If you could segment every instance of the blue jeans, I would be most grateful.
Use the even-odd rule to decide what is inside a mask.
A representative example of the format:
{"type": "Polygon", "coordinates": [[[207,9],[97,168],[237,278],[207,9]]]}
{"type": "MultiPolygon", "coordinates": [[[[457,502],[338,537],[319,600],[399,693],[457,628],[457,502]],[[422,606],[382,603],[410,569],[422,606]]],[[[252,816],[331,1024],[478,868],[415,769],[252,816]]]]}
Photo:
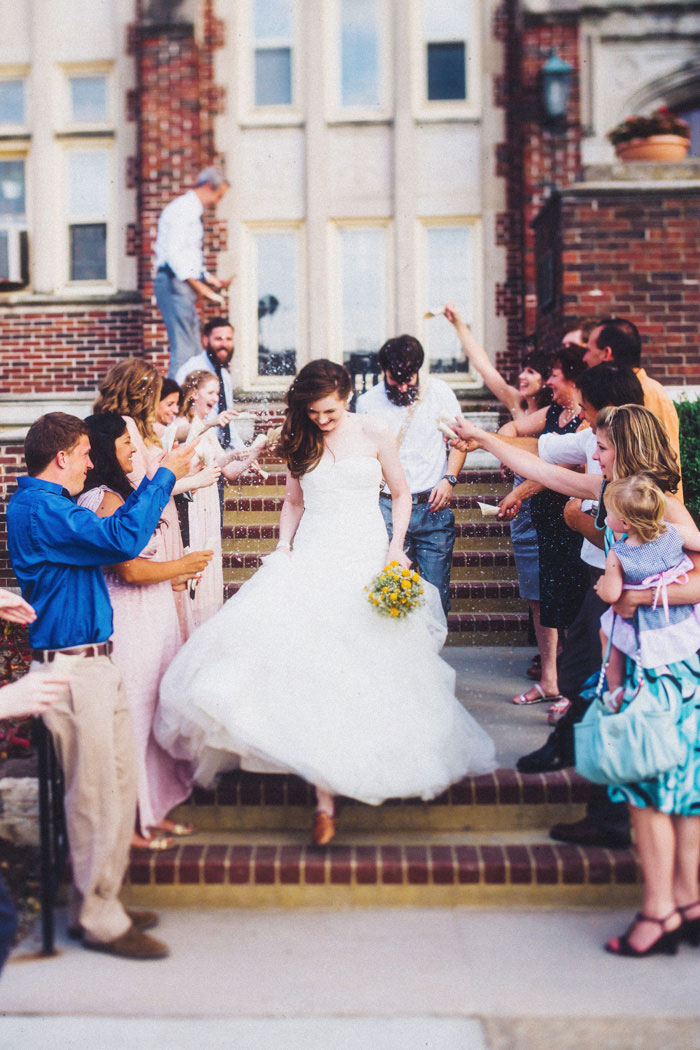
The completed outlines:
{"type": "Polygon", "coordinates": [[[1,970],[12,948],[17,930],[18,923],[17,914],[13,902],[4,882],[0,877],[0,970],[1,970]]]}
{"type": "Polygon", "coordinates": [[[160,268],[155,276],[154,283],[155,297],[167,331],[170,353],[169,377],[174,379],[179,368],[191,357],[202,352],[200,321],[196,306],[197,296],[193,288],[186,282],[181,281],[160,268]]]}
{"type": "MultiPolygon", "coordinates": [[[[404,545],[405,552],[420,575],[438,589],[446,616],[450,608],[449,589],[452,556],[455,540],[455,521],[453,512],[448,508],[432,513],[428,503],[413,505],[404,545]]],[[[378,500],[390,540],[393,533],[391,518],[392,501],[383,497],[378,500]]]]}

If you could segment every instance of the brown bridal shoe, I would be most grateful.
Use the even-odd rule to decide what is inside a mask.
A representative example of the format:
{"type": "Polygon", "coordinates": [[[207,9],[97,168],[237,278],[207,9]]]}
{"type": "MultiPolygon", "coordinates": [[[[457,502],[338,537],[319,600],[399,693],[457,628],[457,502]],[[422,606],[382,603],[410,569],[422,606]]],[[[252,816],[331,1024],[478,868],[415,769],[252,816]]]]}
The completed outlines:
{"type": "Polygon", "coordinates": [[[169,949],[164,943],[149,935],[142,932],[132,925],[125,933],[113,940],[106,942],[83,940],[84,946],[92,950],[99,951],[122,957],[141,960],[166,958],[169,954],[169,949]]]}
{"type": "MultiPolygon", "coordinates": [[[[126,913],[136,930],[144,932],[153,928],[158,925],[159,919],[158,915],[155,911],[142,909],[138,910],[125,908],[126,913]]],[[[67,935],[74,940],[81,940],[84,935],[84,931],[81,925],[74,925],[67,928],[67,935]]]]}
{"type": "Polygon", "coordinates": [[[313,842],[318,846],[324,846],[331,842],[335,835],[335,817],[322,810],[318,810],[314,815],[312,834],[313,842]]]}

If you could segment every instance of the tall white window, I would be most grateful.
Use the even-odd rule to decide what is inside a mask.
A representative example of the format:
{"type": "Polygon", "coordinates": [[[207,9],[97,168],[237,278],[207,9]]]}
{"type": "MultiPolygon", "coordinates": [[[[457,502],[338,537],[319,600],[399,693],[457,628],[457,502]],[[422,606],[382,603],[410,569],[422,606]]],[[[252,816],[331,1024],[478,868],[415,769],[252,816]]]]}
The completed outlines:
{"type": "Polygon", "coordinates": [[[342,107],[363,108],[378,107],[381,103],[381,92],[380,75],[382,4],[376,0],[339,0],[340,44],[340,103],[342,107]]]}
{"type": "Polygon", "coordinates": [[[25,82],[23,78],[0,79],[0,126],[11,127],[24,127],[26,123],[26,99],[25,82]]]}
{"type": "Polygon", "coordinates": [[[469,92],[468,62],[472,59],[468,52],[471,17],[471,0],[422,0],[422,21],[425,62],[425,97],[429,102],[444,101],[467,101],[469,92]]]}
{"type": "Polygon", "coordinates": [[[103,281],[107,279],[107,234],[110,205],[110,152],[105,149],[71,150],[66,153],[67,169],[68,266],[69,281],[103,281]]]}
{"type": "Polygon", "coordinates": [[[292,105],[293,101],[294,17],[294,0],[253,0],[254,67],[254,102],[256,107],[292,105]]]}
{"type": "MultiPolygon", "coordinates": [[[[456,303],[464,320],[472,326],[479,328],[479,251],[477,231],[473,225],[426,225],[424,229],[424,301],[427,309],[441,308],[446,301],[456,303]]],[[[438,373],[463,373],[468,370],[459,341],[452,326],[430,320],[424,329],[426,351],[429,357],[431,371],[438,373]]]]}
{"type": "Polygon", "coordinates": [[[259,376],[291,376],[297,372],[299,351],[299,252],[297,231],[256,231],[253,236],[254,251],[255,293],[257,304],[257,372],[259,376]]]}
{"type": "Polygon", "coordinates": [[[338,230],[339,329],[343,363],[349,363],[354,355],[365,355],[378,350],[387,337],[388,312],[387,265],[387,228],[382,226],[363,227],[349,226],[338,230]]]}
{"type": "Polygon", "coordinates": [[[21,158],[0,159],[0,287],[6,282],[12,284],[23,283],[26,277],[26,206],[25,161],[21,158]]]}

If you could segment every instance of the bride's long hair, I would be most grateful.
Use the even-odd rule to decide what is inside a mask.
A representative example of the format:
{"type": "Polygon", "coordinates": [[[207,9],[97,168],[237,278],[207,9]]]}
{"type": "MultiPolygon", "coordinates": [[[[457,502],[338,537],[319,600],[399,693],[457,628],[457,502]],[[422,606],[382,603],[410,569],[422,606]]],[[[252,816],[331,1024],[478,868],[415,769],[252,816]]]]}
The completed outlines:
{"type": "Polygon", "coordinates": [[[324,442],[323,432],[309,419],[307,408],[315,402],[335,394],[343,401],[351,395],[352,385],[350,375],[344,367],[326,359],[319,359],[311,362],[302,369],[290,386],[286,395],[287,413],[276,449],[283,457],[292,476],[298,478],[316,467],[323,454],[324,442]]]}

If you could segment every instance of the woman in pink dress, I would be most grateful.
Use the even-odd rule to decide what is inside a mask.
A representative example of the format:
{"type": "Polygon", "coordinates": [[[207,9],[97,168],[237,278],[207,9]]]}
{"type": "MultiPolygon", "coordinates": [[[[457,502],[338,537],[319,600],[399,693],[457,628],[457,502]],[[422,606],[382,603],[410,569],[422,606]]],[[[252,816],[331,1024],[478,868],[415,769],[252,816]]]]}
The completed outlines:
{"type": "MultiPolygon", "coordinates": [[[[172,845],[172,840],[154,836],[153,832],[184,833],[185,829],[165,819],[169,811],[188,797],[191,790],[191,772],[187,763],[173,760],[155,741],[152,731],[161,677],[182,643],[173,596],[173,586],[183,586],[205,568],[209,556],[198,552],[173,560],[167,559],[162,522],[138,558],[104,569],[113,610],[113,659],[122,672],[133,717],[139,772],[138,799],[138,825],[131,844],[138,848],[162,849],[172,845]]],[[[109,516],[130,496],[132,489],[127,477],[136,451],[123,418],[112,412],[88,417],[93,467],[86,478],[86,487],[78,502],[102,516],[109,516]]]]}

